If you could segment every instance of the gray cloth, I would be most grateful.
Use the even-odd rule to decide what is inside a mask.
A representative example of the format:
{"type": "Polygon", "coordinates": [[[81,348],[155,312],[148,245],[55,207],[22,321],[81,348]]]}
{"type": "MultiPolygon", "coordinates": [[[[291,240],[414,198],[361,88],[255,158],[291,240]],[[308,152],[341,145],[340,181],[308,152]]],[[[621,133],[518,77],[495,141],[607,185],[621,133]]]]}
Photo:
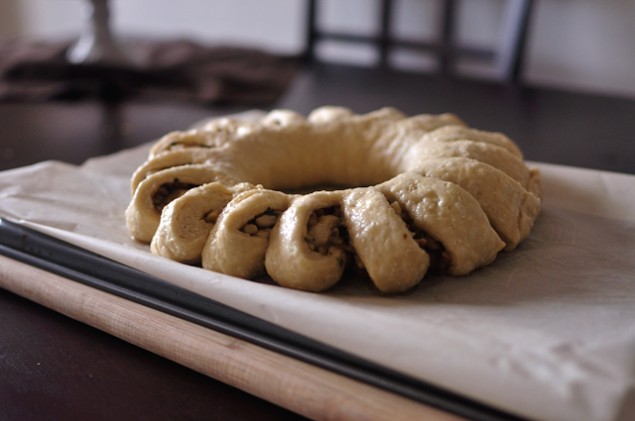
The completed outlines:
{"type": "Polygon", "coordinates": [[[110,99],[141,98],[198,102],[205,104],[266,104],[275,101],[285,90],[293,78],[298,60],[293,57],[280,56],[249,48],[218,46],[206,46],[187,40],[161,41],[130,41],[129,47],[137,66],[113,66],[94,64],[73,64],[67,61],[65,55],[70,43],[62,42],[39,42],[7,41],[0,43],[0,101],[37,101],[94,98],[110,99]]]}

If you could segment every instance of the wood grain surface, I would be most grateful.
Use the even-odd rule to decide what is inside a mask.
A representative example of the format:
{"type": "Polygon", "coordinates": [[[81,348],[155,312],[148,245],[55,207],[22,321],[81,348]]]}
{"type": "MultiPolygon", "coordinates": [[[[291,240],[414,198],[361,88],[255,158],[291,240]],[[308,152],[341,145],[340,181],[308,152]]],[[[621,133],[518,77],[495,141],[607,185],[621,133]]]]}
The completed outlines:
{"type": "Polygon", "coordinates": [[[77,283],[17,261],[0,256],[0,286],[28,299],[197,371],[302,415],[314,419],[343,420],[378,420],[382,419],[401,420],[423,419],[438,420],[455,420],[460,418],[435,408],[424,405],[245,342],[77,283]]]}

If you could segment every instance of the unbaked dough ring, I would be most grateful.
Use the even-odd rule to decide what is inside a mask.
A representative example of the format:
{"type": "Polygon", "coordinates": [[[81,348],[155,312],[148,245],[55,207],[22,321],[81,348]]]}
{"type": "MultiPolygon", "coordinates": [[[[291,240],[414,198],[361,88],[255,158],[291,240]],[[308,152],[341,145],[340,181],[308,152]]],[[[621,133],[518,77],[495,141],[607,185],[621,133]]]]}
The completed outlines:
{"type": "Polygon", "coordinates": [[[222,118],[205,123],[195,130],[168,133],[152,147],[147,161],[140,166],[131,179],[132,199],[125,213],[129,232],[139,241],[150,242],[152,252],[180,261],[194,262],[203,242],[200,258],[205,268],[244,278],[255,278],[265,272],[279,285],[309,291],[325,291],[339,281],[348,262],[360,262],[379,291],[394,294],[411,289],[430,271],[462,276],[493,261],[502,249],[513,250],[529,234],[540,211],[540,172],[528,167],[518,146],[503,134],[472,129],[453,114],[407,116],[393,108],[384,108],[365,114],[356,114],[344,107],[320,107],[305,117],[291,110],[275,110],[258,119],[222,118]],[[221,210],[218,219],[204,217],[221,210]],[[321,186],[337,187],[335,191],[320,190],[321,186]],[[302,189],[314,192],[300,196],[302,189]]]}

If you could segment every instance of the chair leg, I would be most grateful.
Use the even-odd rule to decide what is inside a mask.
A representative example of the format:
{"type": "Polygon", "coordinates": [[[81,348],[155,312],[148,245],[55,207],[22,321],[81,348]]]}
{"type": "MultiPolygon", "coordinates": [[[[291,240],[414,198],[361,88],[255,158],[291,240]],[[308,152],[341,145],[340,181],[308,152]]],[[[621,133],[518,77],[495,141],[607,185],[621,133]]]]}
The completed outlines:
{"type": "Polygon", "coordinates": [[[381,68],[385,68],[389,67],[389,54],[391,46],[392,33],[392,20],[393,0],[381,0],[381,3],[379,13],[379,46],[379,65],[381,68]]]}
{"type": "Polygon", "coordinates": [[[439,67],[441,74],[447,75],[453,73],[454,63],[454,54],[455,50],[454,41],[454,32],[456,8],[456,0],[444,0],[441,12],[441,29],[442,27],[441,35],[439,57],[439,67]]]}
{"type": "Polygon", "coordinates": [[[498,74],[501,79],[509,83],[517,83],[521,76],[528,31],[533,4],[533,0],[510,0],[505,11],[503,32],[502,37],[502,43],[496,65],[498,74]]]}
{"type": "Polygon", "coordinates": [[[318,12],[317,7],[317,0],[307,0],[306,4],[305,39],[304,50],[302,53],[302,58],[305,63],[309,64],[315,62],[316,56],[315,50],[318,36],[318,27],[317,16],[318,12]]]}

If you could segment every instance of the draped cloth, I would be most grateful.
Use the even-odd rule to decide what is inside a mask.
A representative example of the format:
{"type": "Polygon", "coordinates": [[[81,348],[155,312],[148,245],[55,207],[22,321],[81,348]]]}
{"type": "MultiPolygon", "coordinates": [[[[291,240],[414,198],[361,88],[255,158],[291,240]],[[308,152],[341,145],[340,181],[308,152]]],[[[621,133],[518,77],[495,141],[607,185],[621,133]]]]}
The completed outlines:
{"type": "Polygon", "coordinates": [[[5,41],[0,44],[0,101],[25,101],[74,100],[94,97],[113,100],[135,98],[143,99],[188,101],[205,104],[247,104],[262,105],[274,102],[285,90],[293,79],[298,61],[295,57],[278,55],[252,48],[229,46],[208,46],[188,40],[172,40],[164,41],[132,40],[126,44],[127,53],[133,58],[134,65],[74,64],[65,59],[70,42],[49,42],[5,41]]]}

